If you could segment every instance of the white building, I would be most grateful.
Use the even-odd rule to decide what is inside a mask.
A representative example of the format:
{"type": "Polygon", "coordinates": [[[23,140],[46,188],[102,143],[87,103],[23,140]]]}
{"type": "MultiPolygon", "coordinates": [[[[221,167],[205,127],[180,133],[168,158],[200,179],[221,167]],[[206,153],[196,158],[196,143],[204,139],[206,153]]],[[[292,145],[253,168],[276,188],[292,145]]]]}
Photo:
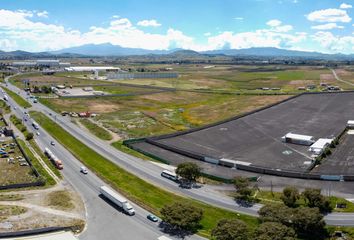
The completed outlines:
{"type": "Polygon", "coordinates": [[[66,71],[75,72],[87,72],[104,71],[118,71],[121,69],[117,67],[107,66],[72,66],[74,67],[69,67],[65,68],[66,71]]]}
{"type": "Polygon", "coordinates": [[[348,128],[354,128],[354,120],[348,120],[347,125],[348,128]]]}
{"type": "Polygon", "coordinates": [[[282,141],[286,143],[290,143],[302,145],[308,145],[306,146],[312,145],[315,141],[313,136],[304,135],[289,133],[286,134],[286,135],[282,137],[282,141]]]}
{"type": "Polygon", "coordinates": [[[310,151],[316,155],[320,155],[325,149],[326,148],[331,144],[334,139],[320,138],[315,143],[310,146],[309,151],[310,151]]]}
{"type": "Polygon", "coordinates": [[[60,62],[60,60],[56,60],[48,59],[50,60],[46,60],[24,61],[17,61],[12,63],[13,66],[18,67],[54,67],[59,68],[70,67],[71,64],[68,62],[60,62]]]}

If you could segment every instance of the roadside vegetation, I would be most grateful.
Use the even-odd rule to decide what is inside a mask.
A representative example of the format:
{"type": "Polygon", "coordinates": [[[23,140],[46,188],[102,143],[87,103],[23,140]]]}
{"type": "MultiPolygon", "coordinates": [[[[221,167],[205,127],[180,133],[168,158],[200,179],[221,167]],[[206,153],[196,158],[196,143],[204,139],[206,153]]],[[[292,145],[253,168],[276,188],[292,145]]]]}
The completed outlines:
{"type": "Polygon", "coordinates": [[[92,133],[99,138],[107,141],[112,140],[112,135],[105,129],[99,126],[95,123],[91,121],[88,119],[81,119],[80,122],[86,128],[92,133]]]}
{"type": "Polygon", "coordinates": [[[18,104],[22,107],[25,108],[29,108],[33,106],[20,96],[7,88],[3,86],[2,87],[4,90],[9,96],[10,97],[18,104]]]}
{"type": "Polygon", "coordinates": [[[182,197],[169,192],[155,186],[129,173],[95,152],[91,149],[72,136],[57,124],[52,121],[42,113],[34,112],[30,112],[31,116],[47,131],[59,142],[69,150],[75,156],[99,176],[120,192],[136,203],[148,209],[158,215],[166,203],[181,202],[188,203],[195,207],[202,209],[204,214],[202,220],[200,221],[201,227],[198,231],[202,236],[210,236],[212,230],[218,221],[224,218],[236,218],[242,220],[248,224],[251,229],[255,228],[258,224],[257,218],[240,214],[215,207],[187,198],[182,197]]]}
{"type": "Polygon", "coordinates": [[[7,114],[11,112],[10,106],[6,104],[8,103],[4,102],[6,101],[0,100],[0,110],[1,108],[3,112],[1,113],[3,114],[7,114]]]}
{"type": "Polygon", "coordinates": [[[40,175],[40,176],[45,183],[45,186],[52,186],[56,184],[55,180],[52,177],[45,169],[39,161],[33,154],[22,139],[18,139],[17,140],[28,157],[30,158],[31,162],[40,175]]]}

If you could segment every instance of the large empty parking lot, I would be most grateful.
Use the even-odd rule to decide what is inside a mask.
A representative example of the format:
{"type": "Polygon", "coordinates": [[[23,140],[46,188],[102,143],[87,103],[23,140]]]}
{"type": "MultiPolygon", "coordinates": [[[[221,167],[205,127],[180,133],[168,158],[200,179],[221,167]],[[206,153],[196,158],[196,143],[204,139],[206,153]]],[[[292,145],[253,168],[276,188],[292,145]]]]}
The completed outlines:
{"type": "Polygon", "coordinates": [[[347,120],[354,119],[354,92],[339,93],[304,94],[266,109],[224,123],[199,130],[185,133],[172,137],[157,139],[156,142],[189,152],[220,159],[223,158],[246,162],[255,166],[277,169],[298,171],[303,172],[308,169],[311,154],[308,150],[308,146],[303,146],[281,142],[281,137],[289,132],[314,136],[316,139],[326,137],[328,138],[337,136],[345,128],[347,120]]]}

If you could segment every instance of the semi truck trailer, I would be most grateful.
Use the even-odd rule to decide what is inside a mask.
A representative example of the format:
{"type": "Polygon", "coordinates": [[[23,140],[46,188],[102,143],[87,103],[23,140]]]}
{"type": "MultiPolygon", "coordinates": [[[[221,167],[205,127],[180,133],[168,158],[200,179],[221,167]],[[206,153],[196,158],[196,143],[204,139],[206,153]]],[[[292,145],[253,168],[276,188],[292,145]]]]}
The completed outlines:
{"type": "Polygon", "coordinates": [[[60,160],[47,148],[46,147],[44,152],[45,154],[51,161],[55,166],[57,169],[61,170],[63,169],[63,165],[61,160],[60,160]]]}
{"type": "Polygon", "coordinates": [[[100,192],[101,194],[112,202],[123,210],[126,214],[130,215],[134,215],[135,213],[135,211],[129,202],[122,196],[115,191],[110,188],[106,186],[101,186],[100,188],[100,192]]]}

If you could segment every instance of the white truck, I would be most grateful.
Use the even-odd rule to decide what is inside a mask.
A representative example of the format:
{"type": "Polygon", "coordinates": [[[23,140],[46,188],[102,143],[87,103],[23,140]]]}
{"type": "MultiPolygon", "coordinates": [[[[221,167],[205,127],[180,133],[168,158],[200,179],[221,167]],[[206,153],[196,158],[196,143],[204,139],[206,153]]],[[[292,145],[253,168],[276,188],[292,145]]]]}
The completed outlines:
{"type": "Polygon", "coordinates": [[[135,211],[129,202],[122,196],[113,190],[106,186],[101,186],[100,189],[100,193],[105,197],[115,204],[119,207],[123,209],[123,211],[129,215],[134,215],[135,213],[135,211]]]}
{"type": "Polygon", "coordinates": [[[34,128],[34,129],[38,130],[39,129],[39,125],[34,121],[33,120],[32,125],[34,128]]]}

